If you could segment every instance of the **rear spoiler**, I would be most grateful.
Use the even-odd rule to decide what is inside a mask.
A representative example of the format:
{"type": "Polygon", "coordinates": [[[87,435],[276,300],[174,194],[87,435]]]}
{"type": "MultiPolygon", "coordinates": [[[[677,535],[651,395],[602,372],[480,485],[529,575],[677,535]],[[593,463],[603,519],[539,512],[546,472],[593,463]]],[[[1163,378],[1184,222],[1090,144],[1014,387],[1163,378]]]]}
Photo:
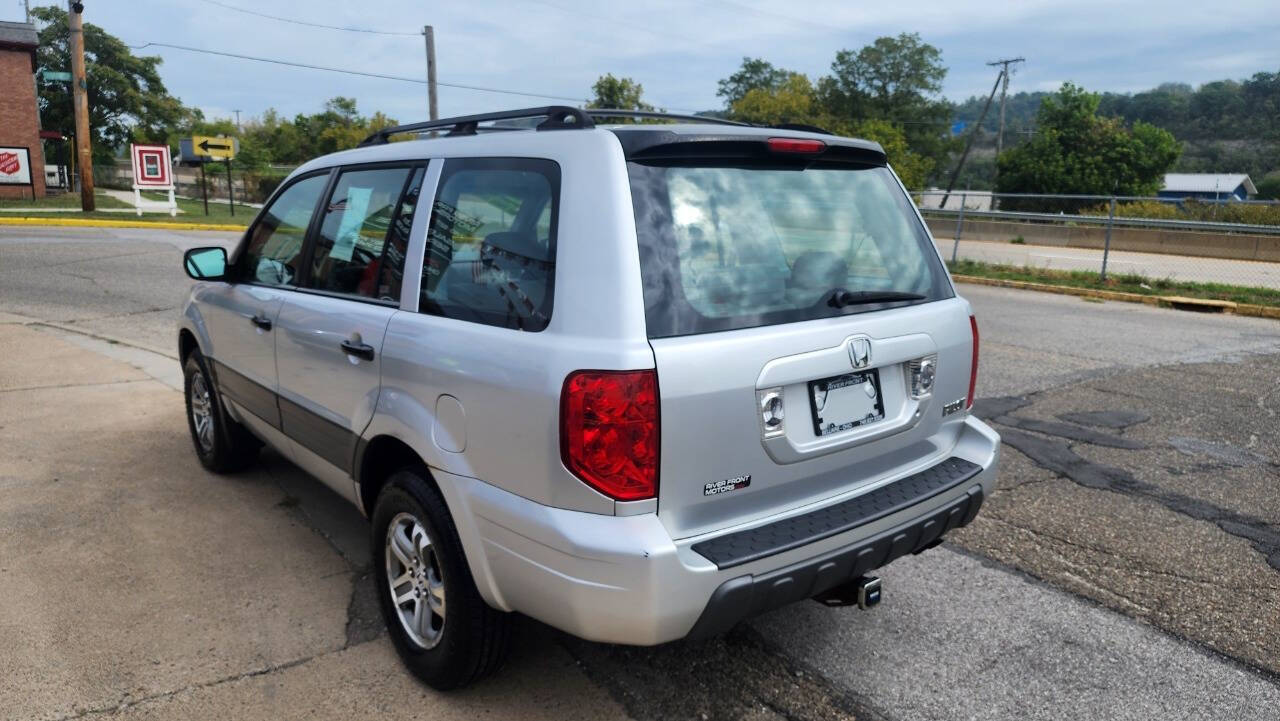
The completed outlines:
{"type": "Polygon", "coordinates": [[[795,137],[783,130],[776,135],[747,134],[717,129],[702,133],[678,133],[661,129],[647,130],[619,129],[614,131],[623,147],[624,154],[628,160],[642,161],[703,162],[719,160],[741,160],[757,162],[772,162],[802,160],[807,164],[815,162],[828,163],[846,163],[882,166],[887,164],[885,153],[877,143],[834,136],[796,138],[806,140],[819,140],[827,145],[822,151],[789,157],[781,155],[770,149],[769,141],[771,137],[795,137]]]}

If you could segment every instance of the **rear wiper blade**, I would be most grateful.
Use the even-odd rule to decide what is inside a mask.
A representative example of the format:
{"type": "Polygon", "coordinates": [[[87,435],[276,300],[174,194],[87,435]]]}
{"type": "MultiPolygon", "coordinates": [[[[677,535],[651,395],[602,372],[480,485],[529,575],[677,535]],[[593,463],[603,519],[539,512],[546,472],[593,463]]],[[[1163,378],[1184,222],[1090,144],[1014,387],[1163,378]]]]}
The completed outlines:
{"type": "Polygon", "coordinates": [[[914,293],[894,291],[850,291],[840,288],[836,288],[829,292],[827,299],[827,304],[835,308],[841,308],[853,305],[861,305],[884,302],[925,300],[927,296],[914,293]]]}

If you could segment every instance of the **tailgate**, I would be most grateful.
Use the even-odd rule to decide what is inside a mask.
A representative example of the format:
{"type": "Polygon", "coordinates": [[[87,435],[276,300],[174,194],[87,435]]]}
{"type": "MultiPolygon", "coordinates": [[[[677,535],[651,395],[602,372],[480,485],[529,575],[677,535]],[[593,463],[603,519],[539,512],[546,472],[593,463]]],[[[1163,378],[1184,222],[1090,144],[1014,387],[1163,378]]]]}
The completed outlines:
{"type": "Polygon", "coordinates": [[[943,458],[955,443],[965,416],[961,409],[968,391],[972,351],[968,304],[960,298],[865,314],[748,329],[651,340],[658,372],[662,422],[659,517],[675,538],[689,537],[778,514],[921,469],[943,458]],[[936,356],[936,381],[927,397],[911,398],[912,361],[936,356]],[[766,423],[766,410],[775,394],[781,396],[782,423],[774,427],[766,423]]]}

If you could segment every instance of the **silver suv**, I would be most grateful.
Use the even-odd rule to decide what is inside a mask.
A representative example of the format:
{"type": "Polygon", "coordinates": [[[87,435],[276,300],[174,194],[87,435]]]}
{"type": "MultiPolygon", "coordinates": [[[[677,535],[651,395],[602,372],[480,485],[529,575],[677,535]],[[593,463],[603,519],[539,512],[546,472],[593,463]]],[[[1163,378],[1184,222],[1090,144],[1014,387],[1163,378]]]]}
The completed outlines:
{"type": "Polygon", "coordinates": [[[390,636],[408,668],[437,689],[463,686],[496,669],[505,652],[514,611],[591,641],[646,645],[722,632],[746,617],[807,597],[833,605],[875,605],[881,592],[870,572],[905,554],[923,551],[973,518],[995,482],[998,435],[971,414],[979,337],[969,303],[957,296],[928,231],[878,145],[799,127],[763,128],[701,118],[548,107],[388,128],[352,150],[315,159],[289,175],[228,258],[222,248],[192,249],[183,264],[196,282],[182,311],[179,332],[190,430],[200,462],[218,473],[245,466],[264,442],[355,504],[371,519],[375,578],[390,636]]]}

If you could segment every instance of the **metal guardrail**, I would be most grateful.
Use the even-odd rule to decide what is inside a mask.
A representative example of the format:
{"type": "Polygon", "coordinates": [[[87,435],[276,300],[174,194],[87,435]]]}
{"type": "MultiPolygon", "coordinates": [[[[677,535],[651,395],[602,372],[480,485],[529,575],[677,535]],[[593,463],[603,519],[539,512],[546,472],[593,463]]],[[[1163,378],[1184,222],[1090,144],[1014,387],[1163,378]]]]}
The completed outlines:
{"type": "Polygon", "coordinates": [[[955,217],[962,216],[1022,222],[1033,221],[1059,224],[1074,223],[1088,225],[1109,226],[1144,227],[1236,234],[1280,235],[1280,225],[1264,225],[1202,221],[1101,216],[1057,213],[1044,213],[1013,211],[988,211],[969,209],[950,209],[920,208],[922,215],[938,217],[955,217]]]}
{"type": "MultiPolygon", "coordinates": [[[[1119,201],[1153,201],[1165,204],[1179,205],[1187,199],[1125,196],[1000,193],[962,191],[949,193],[942,191],[916,191],[911,193],[923,216],[936,219],[957,219],[951,256],[953,262],[957,261],[966,215],[971,219],[1025,223],[1029,225],[1079,225],[1105,228],[1105,238],[1101,254],[1100,279],[1105,281],[1107,277],[1113,229],[1117,227],[1177,230],[1239,236],[1280,236],[1280,225],[1121,216],[1116,216],[1119,201]],[[1087,215],[1076,213],[990,210],[966,207],[972,198],[985,205],[1003,198],[1045,199],[1082,201],[1104,201],[1107,205],[1107,215],[1087,215]],[[924,207],[923,197],[943,195],[943,206],[950,196],[959,196],[959,209],[924,207]]],[[[1236,201],[1210,200],[1209,203],[1221,206],[1238,203],[1275,205],[1278,201],[1236,201]]]]}

